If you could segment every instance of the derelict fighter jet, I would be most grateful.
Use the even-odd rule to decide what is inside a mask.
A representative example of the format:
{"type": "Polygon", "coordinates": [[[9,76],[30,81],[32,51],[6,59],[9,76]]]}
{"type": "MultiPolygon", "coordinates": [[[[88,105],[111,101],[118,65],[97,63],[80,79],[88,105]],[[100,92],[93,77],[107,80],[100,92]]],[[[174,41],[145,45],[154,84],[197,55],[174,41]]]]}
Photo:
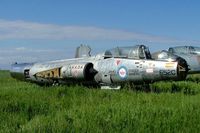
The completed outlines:
{"type": "Polygon", "coordinates": [[[186,61],[188,65],[188,71],[189,69],[188,73],[191,74],[200,73],[200,47],[186,46],[179,46],[175,47],[171,47],[167,50],[169,51],[162,50],[164,51],[157,52],[153,54],[152,55],[153,58],[157,60],[167,60],[171,59],[176,56],[176,57],[180,57],[186,60],[186,61]]]}
{"type": "Polygon", "coordinates": [[[84,85],[97,85],[102,87],[100,88],[118,88],[125,83],[128,82],[135,84],[148,84],[156,81],[165,80],[184,80],[187,75],[188,67],[187,63],[183,58],[176,56],[172,56],[167,60],[156,60],[152,59],[149,49],[143,45],[138,45],[130,47],[118,47],[93,56],[89,55],[91,50],[88,46],[82,45],[77,48],[75,58],[71,59],[59,60],[47,62],[32,63],[20,64],[16,64],[18,63],[12,65],[11,76],[18,79],[22,79],[28,81],[32,81],[37,83],[60,84],[80,83],[84,85]]]}

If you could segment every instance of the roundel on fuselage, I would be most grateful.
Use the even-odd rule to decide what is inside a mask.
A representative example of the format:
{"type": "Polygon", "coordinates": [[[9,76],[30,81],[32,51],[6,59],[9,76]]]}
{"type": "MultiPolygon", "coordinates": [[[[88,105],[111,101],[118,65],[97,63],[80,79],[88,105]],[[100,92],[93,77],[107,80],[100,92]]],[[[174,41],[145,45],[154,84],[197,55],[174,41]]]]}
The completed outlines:
{"type": "Polygon", "coordinates": [[[126,67],[124,66],[120,66],[122,67],[119,67],[117,71],[117,75],[122,79],[126,79],[128,76],[128,71],[126,67]]]}

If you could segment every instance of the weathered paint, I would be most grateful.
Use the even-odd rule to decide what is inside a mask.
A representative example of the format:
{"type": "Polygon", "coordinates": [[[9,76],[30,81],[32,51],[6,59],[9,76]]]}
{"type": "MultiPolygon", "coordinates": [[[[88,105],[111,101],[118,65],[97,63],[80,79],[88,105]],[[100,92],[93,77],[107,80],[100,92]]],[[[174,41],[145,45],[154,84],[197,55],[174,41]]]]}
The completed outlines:
{"type": "MultiPolygon", "coordinates": [[[[25,79],[36,82],[41,82],[54,83],[55,81],[61,83],[77,82],[90,83],[102,85],[108,85],[119,84],[127,82],[131,82],[137,84],[147,82],[147,83],[162,80],[181,80],[186,78],[184,77],[179,77],[180,73],[187,73],[186,69],[179,72],[179,62],[175,60],[172,62],[165,60],[155,60],[150,58],[149,52],[145,53],[143,50],[143,55],[139,52],[144,49],[141,48],[147,48],[143,45],[139,45],[131,48],[127,57],[124,56],[126,51],[124,51],[123,55],[119,55],[112,56],[107,50],[106,53],[110,55],[105,55],[105,53],[100,54],[91,57],[89,56],[82,58],[78,58],[52,61],[48,62],[36,63],[26,66],[20,67],[20,71],[22,75],[26,68],[29,78],[25,79]],[[131,51],[134,55],[133,57],[130,53],[131,51]],[[135,47],[135,50],[138,52],[133,52],[135,47]],[[143,59],[137,59],[141,57],[143,59]],[[138,57],[135,56],[138,55],[138,57]]],[[[15,68],[19,67],[16,64],[15,68]]],[[[14,69],[12,73],[16,72],[14,69]]],[[[186,65],[181,67],[187,67],[186,65]]],[[[118,48],[122,50],[122,48],[118,48]]]]}

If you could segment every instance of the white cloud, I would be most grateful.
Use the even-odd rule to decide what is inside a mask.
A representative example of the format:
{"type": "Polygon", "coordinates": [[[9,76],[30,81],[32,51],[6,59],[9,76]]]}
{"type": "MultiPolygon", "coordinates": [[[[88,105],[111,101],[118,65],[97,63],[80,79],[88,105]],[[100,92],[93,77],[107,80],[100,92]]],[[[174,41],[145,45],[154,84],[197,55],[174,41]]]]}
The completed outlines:
{"type": "Polygon", "coordinates": [[[18,51],[23,51],[27,49],[24,47],[19,47],[15,49],[18,51]]]}
{"type": "Polygon", "coordinates": [[[18,62],[35,62],[48,60],[55,59],[58,55],[58,53],[61,53],[60,56],[63,56],[64,53],[65,55],[64,51],[59,50],[47,49],[31,49],[24,47],[19,47],[19,48],[1,49],[0,50],[0,66],[2,65],[11,64],[17,61],[18,62]]]}
{"type": "Polygon", "coordinates": [[[125,31],[121,30],[111,29],[100,28],[89,26],[88,27],[82,26],[65,26],[49,24],[44,24],[31,22],[19,21],[12,21],[4,20],[0,19],[0,38],[1,40],[8,39],[69,39],[90,40],[135,40],[151,42],[159,42],[164,43],[177,42],[177,40],[169,38],[162,37],[145,34],[143,34],[132,32],[125,31]]]}

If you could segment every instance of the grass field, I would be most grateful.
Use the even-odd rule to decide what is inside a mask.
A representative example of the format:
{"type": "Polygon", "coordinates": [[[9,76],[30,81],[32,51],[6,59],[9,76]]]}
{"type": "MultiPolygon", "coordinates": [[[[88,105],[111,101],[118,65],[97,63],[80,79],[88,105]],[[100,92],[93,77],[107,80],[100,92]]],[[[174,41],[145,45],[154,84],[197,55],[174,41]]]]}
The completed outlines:
{"type": "Polygon", "coordinates": [[[104,133],[109,132],[170,132],[179,132],[192,133],[200,131],[200,75],[190,76],[187,81],[175,82],[162,82],[151,84],[151,92],[137,91],[133,88],[126,87],[121,90],[102,90],[77,86],[42,87],[35,84],[22,82],[11,78],[8,71],[0,71],[0,132],[4,133],[9,132],[46,132],[50,133],[59,132],[89,132],[93,133],[100,132],[104,133]]]}

